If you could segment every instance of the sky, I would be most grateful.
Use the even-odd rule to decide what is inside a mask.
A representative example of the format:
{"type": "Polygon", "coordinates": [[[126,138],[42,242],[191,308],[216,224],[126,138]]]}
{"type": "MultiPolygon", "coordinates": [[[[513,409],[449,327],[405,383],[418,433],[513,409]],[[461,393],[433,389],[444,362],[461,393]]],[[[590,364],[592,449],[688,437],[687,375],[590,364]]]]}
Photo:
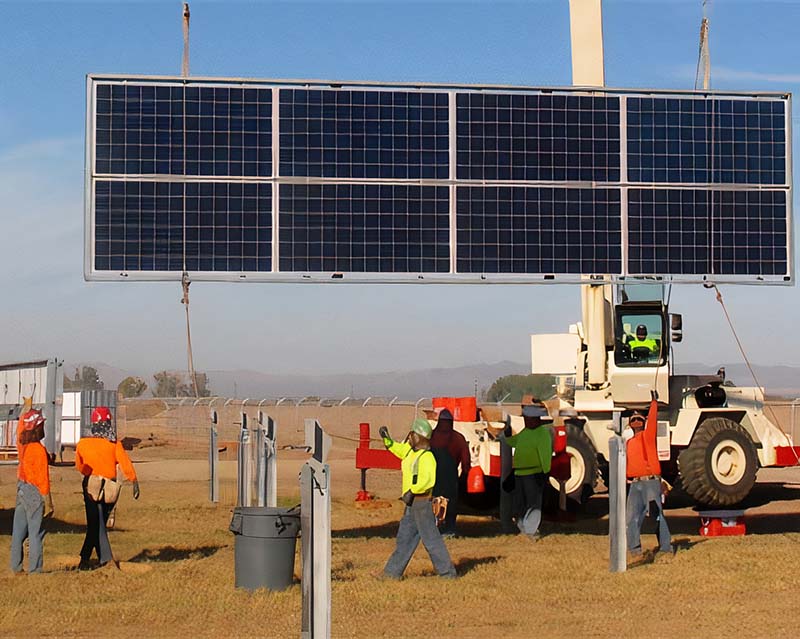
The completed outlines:
{"type": "MultiPolygon", "coordinates": [[[[56,356],[71,362],[101,362],[142,372],[186,367],[185,321],[179,283],[88,283],[83,280],[85,77],[87,73],[179,75],[182,55],[181,2],[0,2],[0,328],[0,363],[56,356]]],[[[357,373],[456,366],[505,360],[530,362],[530,333],[565,332],[579,317],[579,288],[571,285],[543,286],[222,284],[194,283],[191,288],[192,337],[197,370],[249,369],[275,373],[357,373]]],[[[191,75],[566,86],[571,83],[568,0],[501,2],[203,2],[191,1],[191,75]]],[[[605,1],[603,5],[606,83],[610,87],[692,89],[694,84],[702,0],[605,1]]],[[[797,91],[800,87],[799,2],[717,0],[710,2],[711,84],[715,89],[797,91]]],[[[800,359],[800,297],[795,286],[723,286],[721,290],[751,361],[761,364],[793,364],[800,359]]],[[[681,285],[672,289],[672,310],[684,314],[684,342],[675,346],[676,361],[716,364],[742,361],[713,292],[694,285],[681,285]]]]}

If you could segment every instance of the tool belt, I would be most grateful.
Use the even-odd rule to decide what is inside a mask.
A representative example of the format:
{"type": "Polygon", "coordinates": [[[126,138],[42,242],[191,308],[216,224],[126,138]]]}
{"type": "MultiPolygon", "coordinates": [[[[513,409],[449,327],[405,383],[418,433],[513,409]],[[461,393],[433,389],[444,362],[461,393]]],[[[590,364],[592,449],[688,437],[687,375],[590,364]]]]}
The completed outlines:
{"type": "Polygon", "coordinates": [[[431,503],[437,526],[444,520],[446,516],[449,499],[442,496],[432,497],[431,503]]]}
{"type": "Polygon", "coordinates": [[[122,483],[111,479],[96,475],[90,475],[87,479],[85,486],[87,493],[92,500],[99,503],[114,504],[118,501],[122,483]]]}

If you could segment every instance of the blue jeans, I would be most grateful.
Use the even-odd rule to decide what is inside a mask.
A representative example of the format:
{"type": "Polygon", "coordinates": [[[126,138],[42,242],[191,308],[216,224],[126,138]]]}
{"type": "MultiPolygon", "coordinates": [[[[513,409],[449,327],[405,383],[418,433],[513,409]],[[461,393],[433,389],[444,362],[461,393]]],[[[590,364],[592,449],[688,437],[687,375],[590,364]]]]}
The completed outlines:
{"type": "Polygon", "coordinates": [[[630,484],[627,500],[626,509],[627,545],[629,551],[634,554],[642,553],[641,542],[641,527],[647,515],[651,502],[656,505],[658,528],[657,534],[660,552],[671,552],[671,535],[663,511],[661,499],[661,480],[659,478],[640,481],[635,481],[630,484]]]}
{"type": "Polygon", "coordinates": [[[18,481],[17,490],[16,506],[13,520],[10,565],[13,572],[17,573],[23,571],[23,544],[25,539],[29,538],[29,574],[42,572],[43,554],[43,542],[45,534],[42,524],[44,509],[44,499],[36,487],[26,482],[18,481]]]}
{"type": "Polygon", "coordinates": [[[432,510],[430,499],[417,497],[411,506],[406,506],[404,514],[400,522],[396,543],[396,547],[386,564],[383,572],[388,576],[400,579],[421,540],[432,561],[434,568],[440,576],[449,577],[456,577],[457,573],[436,524],[435,517],[432,510]]]}

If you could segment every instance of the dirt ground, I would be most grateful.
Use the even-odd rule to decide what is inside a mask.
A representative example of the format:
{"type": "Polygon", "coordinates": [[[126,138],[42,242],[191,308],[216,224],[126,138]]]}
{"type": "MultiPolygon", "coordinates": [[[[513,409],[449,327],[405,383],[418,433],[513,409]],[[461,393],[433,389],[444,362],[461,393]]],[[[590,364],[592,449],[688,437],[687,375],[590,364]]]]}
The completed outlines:
{"type": "MultiPolygon", "coordinates": [[[[354,466],[351,444],[340,440],[331,455],[333,548],[332,616],[334,637],[457,637],[694,636],[715,637],[784,635],[795,613],[800,535],[800,471],[763,470],[747,505],[748,534],[744,537],[705,539],[698,536],[699,518],[679,495],[670,500],[667,519],[679,549],[671,560],[646,561],[623,574],[608,573],[607,501],[604,495],[594,496],[571,523],[544,522],[545,537],[539,542],[501,534],[497,520],[487,517],[463,517],[460,537],[446,542],[461,577],[452,583],[435,577],[424,549],[419,549],[401,583],[375,579],[391,551],[401,509],[396,499],[400,475],[390,471],[369,471],[368,486],[380,499],[374,508],[358,509],[353,501],[360,477],[354,466]]],[[[208,503],[207,462],[203,459],[171,459],[169,446],[138,448],[131,452],[141,479],[142,497],[133,502],[129,486],[124,489],[111,542],[122,569],[75,570],[85,527],[78,473],[68,465],[51,468],[56,517],[48,523],[43,576],[13,577],[7,567],[14,502],[14,467],[0,467],[0,556],[7,565],[0,570],[0,637],[97,636],[250,636],[291,637],[300,634],[300,583],[283,592],[244,592],[234,588],[233,535],[228,531],[234,487],[235,462],[222,462],[222,503],[208,503]]],[[[297,474],[306,454],[298,451],[280,452],[278,489],[284,506],[299,502],[297,474]]],[[[656,548],[655,535],[645,535],[645,547],[656,548]]],[[[299,575],[299,555],[294,570],[299,575]]]]}

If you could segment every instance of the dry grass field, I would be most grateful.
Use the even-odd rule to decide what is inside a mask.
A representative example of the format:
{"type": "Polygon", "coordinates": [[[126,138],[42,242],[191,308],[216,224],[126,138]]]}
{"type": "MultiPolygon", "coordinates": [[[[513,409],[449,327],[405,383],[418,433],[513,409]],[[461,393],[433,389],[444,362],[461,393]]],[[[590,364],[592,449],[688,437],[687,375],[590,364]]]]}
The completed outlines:
{"type": "MultiPolygon", "coordinates": [[[[545,538],[536,544],[518,537],[499,534],[499,524],[490,518],[468,517],[462,521],[463,536],[446,542],[462,578],[454,581],[438,580],[423,549],[419,550],[401,583],[375,579],[393,547],[396,524],[402,511],[395,497],[400,476],[390,472],[370,472],[370,489],[386,500],[383,508],[358,509],[352,500],[358,485],[351,452],[340,446],[331,457],[333,492],[333,636],[338,637],[565,637],[592,636],[757,637],[784,636],[797,610],[800,539],[800,485],[783,483],[788,476],[771,474],[753,495],[747,537],[704,540],[697,536],[698,517],[679,501],[668,511],[670,524],[680,548],[671,561],[643,563],[624,574],[609,574],[606,499],[597,495],[574,523],[544,522],[545,538]]],[[[103,637],[291,637],[300,635],[300,583],[285,591],[248,593],[234,589],[233,535],[227,530],[231,515],[230,494],[223,494],[224,505],[209,504],[204,460],[170,460],[168,447],[136,448],[132,453],[141,478],[142,498],[133,502],[129,486],[124,489],[111,542],[122,569],[75,570],[83,534],[83,511],[78,474],[70,467],[52,468],[56,518],[48,523],[43,576],[13,577],[7,567],[14,496],[14,467],[0,467],[0,637],[82,636],[103,637]]],[[[298,503],[296,475],[304,454],[288,451],[281,454],[279,488],[283,505],[298,503]]],[[[223,478],[233,478],[233,462],[223,464],[223,478]]],[[[648,533],[645,546],[655,548],[656,538],[648,533]]]]}

